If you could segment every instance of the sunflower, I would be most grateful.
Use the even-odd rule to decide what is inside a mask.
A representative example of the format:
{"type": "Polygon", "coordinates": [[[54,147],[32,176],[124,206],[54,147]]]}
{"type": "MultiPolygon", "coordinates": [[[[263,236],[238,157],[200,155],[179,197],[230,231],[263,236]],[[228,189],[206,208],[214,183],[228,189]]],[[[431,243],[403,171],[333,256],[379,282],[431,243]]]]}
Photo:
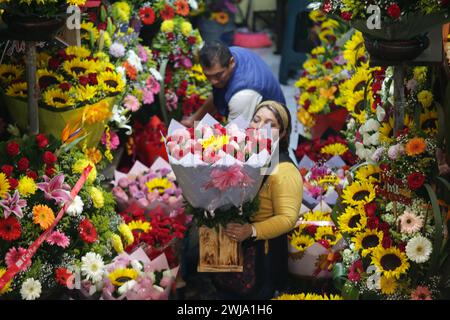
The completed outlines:
{"type": "Polygon", "coordinates": [[[122,76],[115,72],[107,71],[109,72],[104,72],[99,75],[98,80],[99,84],[103,85],[104,88],[107,92],[112,93],[118,93],[122,92],[125,86],[125,84],[122,78],[122,76]]]}
{"type": "Polygon", "coordinates": [[[385,249],[381,246],[373,251],[372,258],[372,262],[384,276],[389,278],[394,277],[399,280],[400,275],[404,273],[408,270],[410,265],[407,259],[406,254],[395,247],[391,247],[387,249],[385,249]]]}
{"type": "Polygon", "coordinates": [[[46,104],[51,107],[60,108],[69,107],[67,106],[72,106],[76,103],[75,102],[72,98],[69,93],[56,88],[52,88],[50,89],[45,91],[42,96],[45,103],[46,104]]]}
{"type": "Polygon", "coordinates": [[[345,105],[346,109],[350,112],[353,118],[362,124],[366,121],[366,106],[368,103],[370,107],[373,103],[372,93],[369,90],[366,97],[364,91],[359,91],[352,94],[345,105]]]}
{"type": "Polygon", "coordinates": [[[358,62],[363,57],[365,57],[366,51],[364,43],[364,39],[362,33],[358,31],[357,31],[347,43],[345,44],[344,49],[343,56],[346,61],[352,66],[356,66],[358,62]]]}
{"type": "Polygon", "coordinates": [[[20,97],[25,98],[27,95],[27,83],[25,82],[19,82],[17,83],[11,84],[6,90],[6,94],[7,96],[16,97],[20,97]]]}
{"type": "Polygon", "coordinates": [[[324,110],[327,106],[328,102],[328,99],[325,97],[321,97],[317,99],[317,98],[312,99],[311,104],[308,109],[308,112],[312,114],[317,114],[324,110]]]}
{"type": "Polygon", "coordinates": [[[359,182],[355,182],[351,184],[351,185],[344,189],[342,199],[343,197],[343,202],[348,204],[352,206],[357,206],[366,204],[371,202],[375,199],[376,195],[375,188],[373,184],[367,181],[363,181],[359,182]]]}
{"type": "Polygon", "coordinates": [[[407,155],[410,156],[414,156],[419,155],[426,151],[426,143],[424,139],[419,137],[416,137],[411,139],[406,143],[405,150],[407,155]]]}
{"type": "Polygon", "coordinates": [[[325,28],[324,29],[323,28],[319,34],[319,37],[322,42],[327,44],[331,44],[335,42],[337,38],[332,28],[325,28]]]}
{"type": "Polygon", "coordinates": [[[395,278],[390,277],[390,278],[383,276],[382,276],[380,280],[381,291],[382,293],[387,295],[391,295],[395,293],[397,288],[397,283],[395,279],[395,278]]]}
{"type": "Polygon", "coordinates": [[[161,194],[163,194],[167,188],[168,189],[173,188],[173,184],[166,178],[155,178],[145,183],[148,189],[148,192],[151,193],[156,190],[161,194]]]}
{"type": "Polygon", "coordinates": [[[42,229],[46,230],[51,226],[55,219],[54,213],[52,209],[46,205],[35,205],[33,208],[33,220],[35,224],[39,224],[42,229]]]}
{"type": "Polygon", "coordinates": [[[4,83],[9,83],[12,81],[19,79],[23,74],[24,70],[15,65],[7,64],[1,64],[0,67],[0,81],[4,83]]]}
{"type": "Polygon", "coordinates": [[[312,10],[309,14],[309,18],[314,22],[322,22],[326,20],[327,18],[325,14],[322,10],[312,10]]]}
{"type": "Polygon", "coordinates": [[[125,283],[131,280],[135,280],[138,276],[138,272],[134,269],[130,268],[121,268],[115,270],[108,275],[108,277],[111,281],[112,284],[119,287],[123,285],[125,283]]]}
{"type": "MultiPolygon", "coordinates": [[[[383,123],[380,128],[379,130],[380,136],[380,142],[383,142],[388,144],[392,143],[394,135],[394,118],[390,117],[388,121],[383,123]]],[[[404,120],[404,126],[408,128],[412,127],[413,123],[412,119],[407,115],[405,115],[404,120]]]]}
{"type": "Polygon", "coordinates": [[[370,69],[363,67],[359,67],[356,72],[351,78],[341,85],[341,90],[343,95],[349,95],[349,96],[356,92],[360,91],[364,91],[368,82],[369,82],[371,69],[370,69]]]}
{"type": "Polygon", "coordinates": [[[5,198],[6,194],[8,193],[10,189],[10,185],[9,181],[4,173],[0,173],[0,198],[5,198]]]}
{"type": "Polygon", "coordinates": [[[318,227],[316,232],[315,235],[315,240],[317,241],[323,239],[328,241],[331,246],[335,245],[342,237],[341,234],[335,232],[331,226],[322,226],[318,227]]]}
{"type": "Polygon", "coordinates": [[[146,233],[151,230],[151,225],[150,223],[146,221],[135,220],[128,223],[128,227],[129,227],[131,231],[135,231],[139,232],[146,233]]]}
{"type": "Polygon", "coordinates": [[[348,147],[341,143],[333,143],[321,148],[320,153],[323,154],[334,156],[338,155],[340,156],[344,154],[344,153],[348,151],[348,147]]]}
{"type": "Polygon", "coordinates": [[[377,166],[376,166],[369,164],[367,165],[361,166],[356,172],[356,180],[363,181],[367,180],[372,183],[379,183],[381,169],[377,166]]]}
{"type": "Polygon", "coordinates": [[[367,229],[365,231],[357,233],[352,239],[355,245],[355,250],[361,251],[362,257],[365,257],[376,249],[380,247],[382,248],[383,232],[375,229],[371,230],[367,229]]]}
{"type": "Polygon", "coordinates": [[[81,76],[86,76],[90,73],[95,73],[97,68],[95,62],[79,58],[75,58],[71,60],[69,60],[64,62],[62,66],[66,73],[70,75],[74,78],[77,79],[81,76]]]}
{"type": "Polygon", "coordinates": [[[294,248],[300,252],[304,252],[307,248],[315,243],[314,239],[308,236],[304,235],[300,235],[298,231],[291,236],[290,244],[291,244],[294,248]]]}
{"type": "MultiPolygon", "coordinates": [[[[8,282],[7,282],[5,286],[1,289],[0,290],[0,296],[11,291],[10,285],[11,286],[13,280],[12,279],[8,282]]],[[[6,273],[6,269],[4,268],[0,268],[0,278],[6,273]]]]}
{"type": "Polygon", "coordinates": [[[341,232],[346,233],[355,233],[361,231],[366,227],[367,221],[367,217],[364,210],[360,208],[353,208],[348,205],[344,213],[338,217],[339,228],[341,232]]]}
{"type": "Polygon", "coordinates": [[[67,55],[73,55],[78,58],[82,58],[83,59],[89,57],[91,54],[90,50],[84,47],[72,46],[70,46],[66,48],[65,51],[67,55]]]}
{"type": "Polygon", "coordinates": [[[52,71],[50,71],[44,68],[45,69],[41,69],[37,70],[37,80],[40,88],[43,89],[47,88],[49,86],[53,85],[58,84],[64,81],[64,78],[60,75],[52,71]]]}
{"type": "Polygon", "coordinates": [[[75,95],[77,100],[83,102],[91,100],[96,97],[98,88],[97,86],[87,85],[85,86],[79,86],[75,87],[73,91],[75,95]]]}
{"type": "Polygon", "coordinates": [[[134,241],[134,237],[132,232],[128,225],[124,223],[123,223],[119,225],[118,230],[122,236],[125,240],[127,245],[131,245],[134,241]]]}
{"type": "Polygon", "coordinates": [[[80,26],[81,35],[81,39],[90,41],[91,36],[96,40],[98,39],[100,34],[99,33],[98,29],[96,28],[92,22],[82,22],[80,26]]]}
{"type": "Polygon", "coordinates": [[[421,130],[425,132],[426,134],[431,135],[433,136],[437,134],[438,128],[438,116],[437,112],[431,111],[433,112],[422,113],[420,116],[420,124],[421,130]]]}

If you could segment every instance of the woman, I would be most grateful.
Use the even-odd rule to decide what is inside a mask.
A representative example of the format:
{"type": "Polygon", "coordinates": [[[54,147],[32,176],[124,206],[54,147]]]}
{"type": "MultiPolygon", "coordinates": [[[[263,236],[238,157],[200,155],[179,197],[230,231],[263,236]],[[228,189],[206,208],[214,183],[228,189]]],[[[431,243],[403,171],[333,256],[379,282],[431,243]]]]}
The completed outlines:
{"type": "Polygon", "coordinates": [[[243,224],[229,223],[225,231],[230,238],[242,243],[244,254],[244,273],[217,274],[214,278],[217,289],[225,298],[244,299],[271,299],[276,291],[283,290],[286,284],[287,276],[287,233],[293,229],[298,219],[302,200],[303,185],[301,176],[297,168],[290,159],[288,154],[289,138],[291,131],[291,120],[289,110],[283,105],[274,101],[265,101],[257,106],[250,125],[253,128],[261,128],[267,124],[271,125],[273,137],[279,134],[280,143],[279,144],[280,160],[270,175],[266,177],[259,193],[260,207],[258,211],[251,219],[251,223],[243,224]]]}

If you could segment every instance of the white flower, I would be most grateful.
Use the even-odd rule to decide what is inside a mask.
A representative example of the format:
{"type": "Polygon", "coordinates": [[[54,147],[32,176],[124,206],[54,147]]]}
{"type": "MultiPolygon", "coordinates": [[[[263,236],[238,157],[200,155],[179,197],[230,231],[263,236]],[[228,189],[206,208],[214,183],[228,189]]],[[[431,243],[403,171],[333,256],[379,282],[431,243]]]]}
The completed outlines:
{"type": "Polygon", "coordinates": [[[73,200],[66,212],[71,216],[74,217],[82,213],[83,211],[84,204],[80,196],[77,195],[73,200]]]}
{"type": "Polygon", "coordinates": [[[386,113],[385,109],[380,106],[378,106],[376,110],[376,112],[377,120],[381,122],[382,121],[383,121],[386,115],[386,113]]]}
{"type": "Polygon", "coordinates": [[[131,262],[132,268],[136,270],[137,271],[141,271],[143,268],[142,264],[137,260],[132,260],[131,262]]]}
{"type": "Polygon", "coordinates": [[[28,278],[28,279],[24,281],[20,290],[21,295],[23,300],[34,300],[40,297],[42,288],[41,284],[38,280],[34,280],[34,278],[28,278]]]}
{"type": "Polygon", "coordinates": [[[198,4],[196,0],[188,0],[189,5],[193,10],[197,10],[198,8],[198,4]]]}
{"type": "Polygon", "coordinates": [[[88,252],[83,258],[82,256],[82,263],[81,267],[82,273],[86,276],[88,280],[92,280],[94,283],[98,282],[102,280],[105,266],[102,257],[98,254],[92,252],[88,252]]]}
{"type": "Polygon", "coordinates": [[[136,68],[138,72],[142,72],[143,69],[141,61],[139,57],[134,51],[130,50],[128,52],[128,57],[127,59],[128,63],[129,63],[136,68]]]}
{"type": "Polygon", "coordinates": [[[19,128],[16,126],[11,124],[9,125],[8,125],[7,129],[8,133],[9,133],[13,136],[19,137],[21,135],[20,132],[19,128]]]}
{"type": "Polygon", "coordinates": [[[125,116],[124,112],[122,112],[126,109],[122,107],[117,105],[114,105],[112,111],[113,115],[111,119],[112,122],[115,122],[118,128],[122,128],[128,130],[125,132],[127,135],[131,135],[132,131],[132,129],[130,125],[128,125],[129,121],[129,118],[125,116]]]}
{"type": "Polygon", "coordinates": [[[370,136],[369,141],[371,145],[379,145],[379,132],[376,132],[370,136]]]}
{"type": "Polygon", "coordinates": [[[380,123],[376,120],[372,118],[370,118],[365,124],[366,132],[378,131],[379,127],[380,127],[380,123]]]}
{"type": "Polygon", "coordinates": [[[152,282],[153,284],[155,281],[155,273],[150,271],[146,273],[146,275],[152,282]]]}
{"type": "Polygon", "coordinates": [[[164,292],[164,288],[161,287],[157,285],[153,285],[153,288],[160,292],[164,292]]]}
{"type": "Polygon", "coordinates": [[[125,83],[126,81],[126,69],[124,67],[120,66],[118,67],[116,67],[116,72],[122,76],[122,79],[125,83]]]}
{"type": "Polygon", "coordinates": [[[162,79],[162,77],[159,71],[154,68],[150,68],[150,72],[157,81],[161,81],[162,79]]]}
{"type": "Polygon", "coordinates": [[[347,126],[348,130],[350,130],[350,131],[354,129],[355,127],[356,122],[354,118],[351,118],[349,122],[348,121],[347,126]]]}
{"type": "Polygon", "coordinates": [[[172,272],[169,270],[167,270],[163,272],[163,277],[171,278],[172,276],[172,272]]]}
{"type": "Polygon", "coordinates": [[[427,262],[432,251],[432,245],[430,241],[426,238],[422,236],[416,236],[409,241],[406,247],[406,254],[409,259],[417,263],[422,263],[427,262]]]}
{"type": "Polygon", "coordinates": [[[134,287],[137,283],[135,280],[130,280],[126,282],[118,288],[118,293],[121,295],[125,294],[127,292],[134,287]]]}

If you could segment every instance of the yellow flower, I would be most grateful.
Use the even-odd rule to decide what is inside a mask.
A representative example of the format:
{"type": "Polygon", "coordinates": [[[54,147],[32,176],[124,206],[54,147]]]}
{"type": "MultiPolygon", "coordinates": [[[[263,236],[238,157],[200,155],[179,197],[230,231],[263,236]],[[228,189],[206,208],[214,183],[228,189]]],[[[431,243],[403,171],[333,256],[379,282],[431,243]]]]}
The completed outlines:
{"type": "Polygon", "coordinates": [[[83,5],[86,3],[86,0],[67,0],[67,3],[70,5],[82,6],[83,5]]]}
{"type": "Polygon", "coordinates": [[[42,68],[46,68],[48,67],[48,63],[51,58],[51,56],[46,52],[41,52],[37,54],[37,66],[40,70],[42,68]]]}
{"type": "Polygon", "coordinates": [[[6,90],[6,94],[7,96],[16,97],[20,97],[24,98],[27,97],[27,83],[23,82],[18,82],[20,83],[15,83],[9,86],[6,90]]]}
{"type": "Polygon", "coordinates": [[[315,75],[317,72],[319,64],[320,65],[318,60],[316,59],[309,59],[303,64],[303,68],[309,73],[312,75],[315,75]]]}
{"type": "Polygon", "coordinates": [[[55,219],[54,213],[52,209],[46,205],[35,205],[33,208],[33,221],[35,224],[39,224],[42,229],[46,230],[51,226],[55,219]]]}
{"type": "Polygon", "coordinates": [[[428,134],[429,135],[433,136],[437,134],[438,130],[438,116],[437,112],[431,111],[427,111],[429,112],[423,113],[420,116],[420,124],[421,130],[428,134]]]}
{"type": "Polygon", "coordinates": [[[431,105],[432,107],[434,97],[432,93],[431,92],[427,90],[422,90],[417,96],[418,100],[424,108],[429,108],[431,105]]]}
{"type": "Polygon", "coordinates": [[[305,251],[307,248],[315,243],[314,239],[310,237],[305,235],[301,235],[299,231],[294,231],[294,232],[291,236],[290,243],[294,248],[301,252],[305,251]]]}
{"type": "Polygon", "coordinates": [[[99,38],[99,32],[92,22],[82,22],[80,26],[81,30],[81,38],[85,40],[90,40],[91,34],[93,35],[95,41],[96,40],[99,38]]]}
{"type": "Polygon", "coordinates": [[[365,57],[366,51],[365,49],[364,40],[363,36],[361,32],[357,31],[347,43],[345,44],[344,49],[343,56],[346,61],[352,66],[356,66],[359,62],[362,57],[365,57]]]}
{"type": "Polygon", "coordinates": [[[326,20],[327,18],[325,14],[322,10],[312,10],[309,14],[310,19],[315,22],[322,22],[326,20]]]}
{"type": "Polygon", "coordinates": [[[366,257],[367,255],[371,253],[375,250],[380,247],[382,248],[383,232],[381,231],[367,229],[364,231],[360,232],[355,235],[352,239],[355,245],[355,249],[361,252],[362,257],[366,257]]]}
{"type": "Polygon", "coordinates": [[[207,79],[203,72],[203,70],[200,64],[196,64],[190,69],[189,74],[190,77],[195,79],[196,81],[203,82],[207,81],[207,79]]]}
{"type": "Polygon", "coordinates": [[[88,101],[95,98],[97,94],[97,92],[98,86],[87,85],[85,86],[81,86],[73,87],[73,91],[72,91],[76,97],[78,101],[83,102],[88,101]]]}
{"type": "Polygon", "coordinates": [[[0,67],[0,80],[5,84],[18,79],[23,75],[24,70],[15,65],[9,64],[1,64],[0,67]]]}
{"type": "Polygon", "coordinates": [[[111,237],[111,239],[112,245],[115,250],[118,254],[120,254],[124,252],[124,249],[122,241],[119,235],[115,234],[114,233],[111,237]]]}
{"type": "Polygon", "coordinates": [[[384,294],[391,295],[395,293],[397,288],[397,283],[395,279],[396,278],[390,277],[390,278],[383,276],[382,276],[380,280],[380,282],[381,292],[384,294]]]}
{"type": "Polygon", "coordinates": [[[372,258],[372,263],[377,267],[379,272],[383,274],[386,277],[391,278],[393,277],[397,279],[408,270],[410,265],[407,258],[405,253],[400,251],[397,247],[392,247],[385,249],[381,246],[373,251],[372,258]]]}
{"type": "Polygon", "coordinates": [[[377,183],[381,181],[379,181],[379,177],[381,170],[378,166],[368,164],[363,166],[361,166],[356,172],[356,176],[355,174],[356,179],[362,181],[367,180],[373,183],[377,183]]]}
{"type": "Polygon", "coordinates": [[[146,233],[151,230],[151,225],[149,222],[145,221],[138,220],[134,220],[129,223],[128,222],[128,227],[129,227],[131,231],[135,231],[139,232],[146,233]]]}
{"type": "Polygon", "coordinates": [[[321,240],[327,240],[330,245],[332,246],[336,244],[342,237],[340,233],[335,232],[331,226],[319,226],[315,234],[315,239],[316,241],[321,240]]]}
{"type": "Polygon", "coordinates": [[[373,102],[373,98],[370,89],[367,93],[367,97],[364,96],[364,91],[359,91],[352,94],[349,99],[347,105],[345,105],[346,109],[353,115],[351,116],[361,124],[365,123],[366,119],[366,108],[367,104],[369,105],[368,109],[372,110],[371,106],[373,102]]]}
{"type": "Polygon", "coordinates": [[[10,186],[9,180],[8,180],[6,175],[4,173],[0,173],[0,198],[5,198],[7,193],[9,192],[10,186]]]}
{"type": "Polygon", "coordinates": [[[119,1],[121,2],[116,2],[112,5],[113,15],[115,19],[120,21],[123,22],[128,22],[130,18],[131,10],[131,9],[128,3],[124,1],[119,1]]]}
{"type": "Polygon", "coordinates": [[[299,108],[298,112],[297,113],[297,117],[300,123],[302,123],[305,127],[310,128],[314,126],[315,122],[314,118],[312,116],[309,112],[302,108],[299,108]]]}
{"type": "Polygon", "coordinates": [[[96,123],[102,122],[106,120],[109,120],[112,115],[109,104],[104,100],[101,101],[97,103],[86,107],[83,113],[83,122],[85,122],[90,125],[96,123]]]}
{"type": "Polygon", "coordinates": [[[181,24],[181,30],[184,36],[188,37],[192,31],[192,26],[190,22],[184,21],[181,24]]]}
{"type": "Polygon", "coordinates": [[[93,148],[86,148],[86,150],[84,150],[84,154],[88,157],[89,160],[96,164],[97,164],[101,161],[102,157],[102,155],[100,151],[95,147],[91,147],[93,148]]]}
{"type": "Polygon", "coordinates": [[[341,232],[346,233],[354,233],[362,230],[366,227],[367,223],[367,217],[363,208],[354,208],[347,206],[343,214],[338,217],[339,228],[341,232]]]}
{"type": "Polygon", "coordinates": [[[165,33],[169,33],[174,31],[174,27],[175,25],[173,20],[166,20],[162,23],[161,27],[161,31],[163,31],[165,33]]]}
{"type": "MultiPolygon", "coordinates": [[[[11,286],[13,280],[10,280],[0,291],[0,296],[11,291],[10,285],[11,286]]],[[[6,273],[6,269],[4,268],[0,268],[0,278],[6,273]]]]}
{"type": "Polygon", "coordinates": [[[427,76],[427,71],[428,71],[427,67],[415,67],[413,71],[414,77],[414,79],[420,82],[426,80],[427,76]]]}
{"type": "Polygon", "coordinates": [[[104,89],[108,92],[113,94],[122,92],[125,88],[125,84],[122,78],[122,76],[115,72],[109,71],[105,72],[102,72],[98,77],[98,81],[99,85],[103,85],[104,89]]]}
{"type": "Polygon", "coordinates": [[[38,84],[42,84],[48,86],[58,84],[64,81],[64,78],[60,75],[52,71],[50,71],[45,68],[37,70],[37,78],[38,84]]]}
{"type": "Polygon", "coordinates": [[[375,199],[376,195],[375,188],[371,183],[367,181],[363,181],[359,182],[358,181],[353,183],[349,186],[344,189],[342,197],[344,203],[346,203],[352,206],[357,206],[364,205],[371,202],[375,199]]]}
{"type": "Polygon", "coordinates": [[[326,51],[325,47],[321,46],[314,48],[311,52],[311,54],[316,55],[320,55],[325,53],[326,51]]]}
{"type": "Polygon", "coordinates": [[[89,193],[91,198],[93,202],[94,207],[98,209],[103,207],[104,205],[104,199],[103,192],[99,189],[95,187],[91,187],[89,193]]]}
{"type": "MultiPolygon", "coordinates": [[[[382,123],[382,124],[379,130],[380,136],[380,142],[382,142],[390,144],[393,140],[394,132],[393,127],[394,129],[394,118],[390,117],[388,121],[382,123]]],[[[413,124],[413,122],[411,118],[407,115],[405,115],[404,119],[404,123],[406,127],[410,128],[413,124]]]]}
{"type": "Polygon", "coordinates": [[[344,153],[348,151],[348,147],[341,143],[333,143],[335,144],[330,144],[322,148],[321,147],[320,153],[334,156],[338,155],[340,156],[344,154],[344,153]]]}
{"type": "Polygon", "coordinates": [[[119,287],[121,286],[128,281],[133,280],[135,280],[138,276],[138,272],[135,270],[131,268],[120,268],[122,269],[117,269],[112,272],[108,275],[108,277],[111,281],[112,284],[119,287]]]}
{"type": "Polygon", "coordinates": [[[74,105],[74,101],[68,92],[62,91],[61,89],[55,88],[51,88],[47,90],[42,94],[43,101],[50,107],[60,108],[69,107],[74,105]]]}
{"type": "Polygon", "coordinates": [[[18,184],[18,188],[17,188],[22,197],[27,197],[30,195],[32,195],[36,193],[37,187],[35,181],[31,178],[27,176],[23,176],[25,177],[20,178],[18,184]]]}
{"type": "Polygon", "coordinates": [[[306,88],[306,87],[310,81],[310,79],[306,77],[301,77],[295,84],[296,87],[301,88],[306,88]]]}
{"type": "Polygon", "coordinates": [[[317,114],[324,110],[327,105],[328,101],[329,100],[325,97],[321,97],[317,99],[316,98],[312,99],[311,104],[308,110],[309,113],[313,114],[317,114]]]}
{"type": "Polygon", "coordinates": [[[119,225],[118,230],[122,236],[125,240],[127,245],[131,245],[134,241],[134,237],[132,232],[128,225],[124,223],[123,223],[119,225]]]}
{"type": "Polygon", "coordinates": [[[90,73],[95,73],[96,71],[96,66],[95,62],[92,61],[79,58],[73,58],[75,59],[65,61],[62,66],[65,72],[70,75],[75,79],[77,79],[81,76],[85,76],[89,74],[90,73]]]}
{"type": "Polygon", "coordinates": [[[75,173],[81,174],[87,166],[91,165],[92,169],[87,179],[88,183],[93,183],[97,176],[97,171],[94,163],[86,158],[82,158],[82,159],[77,160],[72,167],[72,171],[75,173]]]}
{"type": "Polygon", "coordinates": [[[148,189],[148,192],[151,193],[156,190],[161,194],[163,194],[167,188],[168,189],[169,189],[173,187],[173,184],[166,178],[155,178],[145,183],[148,189]]]}
{"type": "Polygon", "coordinates": [[[298,294],[284,294],[272,300],[343,300],[342,296],[330,294],[329,296],[325,294],[323,295],[307,293],[308,294],[302,293],[298,294]]]}
{"type": "Polygon", "coordinates": [[[223,146],[228,144],[230,140],[230,138],[228,135],[224,135],[217,137],[213,135],[210,138],[202,140],[201,143],[204,149],[211,148],[215,150],[219,150],[222,149],[223,146]]]}
{"type": "Polygon", "coordinates": [[[67,55],[74,55],[75,57],[82,58],[86,58],[90,56],[91,54],[90,50],[84,47],[72,46],[70,46],[66,48],[65,51],[67,55]]]}

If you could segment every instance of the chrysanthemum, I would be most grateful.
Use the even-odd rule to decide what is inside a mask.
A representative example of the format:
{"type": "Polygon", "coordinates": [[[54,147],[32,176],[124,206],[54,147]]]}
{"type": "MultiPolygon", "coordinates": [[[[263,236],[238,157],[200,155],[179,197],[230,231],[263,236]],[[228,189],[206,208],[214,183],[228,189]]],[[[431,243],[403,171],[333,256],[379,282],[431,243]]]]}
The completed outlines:
{"type": "Polygon", "coordinates": [[[82,274],[86,276],[88,280],[92,280],[94,283],[98,282],[102,280],[105,266],[102,258],[98,253],[89,252],[82,258],[82,262],[81,267],[82,274]]]}
{"type": "Polygon", "coordinates": [[[99,189],[95,187],[91,187],[89,190],[89,194],[93,202],[94,207],[98,209],[103,207],[104,205],[104,199],[103,192],[99,189]]]}
{"type": "Polygon", "coordinates": [[[406,254],[409,259],[417,263],[423,263],[429,260],[430,255],[432,252],[432,245],[430,241],[426,237],[420,236],[416,236],[408,241],[406,248],[406,254]]]}
{"type": "Polygon", "coordinates": [[[371,202],[374,200],[376,195],[375,188],[370,182],[366,181],[356,182],[344,189],[342,199],[343,197],[343,202],[348,204],[352,206],[358,206],[366,204],[371,202]]]}
{"type": "Polygon", "coordinates": [[[139,275],[137,271],[131,268],[120,268],[122,269],[117,269],[112,272],[108,275],[108,277],[111,281],[112,284],[119,287],[128,281],[133,280],[135,280],[138,276],[139,275]]]}
{"type": "Polygon", "coordinates": [[[381,247],[383,238],[383,232],[381,231],[367,229],[365,231],[357,233],[352,239],[355,245],[355,249],[361,251],[361,256],[365,257],[376,249],[381,247]]]}
{"type": "Polygon", "coordinates": [[[401,232],[411,234],[409,233],[414,233],[419,231],[422,227],[424,222],[422,217],[418,216],[411,212],[407,211],[406,211],[398,218],[400,222],[400,228],[401,232]]]}
{"type": "Polygon", "coordinates": [[[338,217],[339,228],[341,232],[346,233],[354,233],[362,230],[366,227],[367,223],[367,217],[364,211],[360,208],[354,208],[347,206],[344,213],[338,217]]]}
{"type": "Polygon", "coordinates": [[[165,33],[168,33],[173,32],[175,25],[173,20],[165,20],[161,25],[161,31],[165,33]]]}
{"type": "Polygon", "coordinates": [[[83,211],[84,204],[81,198],[77,195],[73,200],[66,212],[71,216],[73,217],[78,215],[82,213],[83,211]]]}
{"type": "Polygon", "coordinates": [[[161,194],[162,194],[166,191],[165,190],[169,189],[173,187],[173,184],[166,178],[155,178],[145,183],[148,189],[148,192],[151,193],[156,190],[157,191],[161,194]]]}
{"type": "Polygon", "coordinates": [[[23,98],[27,96],[27,83],[25,82],[19,82],[17,83],[11,84],[6,90],[6,95],[8,96],[15,97],[19,97],[23,98]]]}
{"type": "Polygon", "coordinates": [[[125,240],[127,245],[131,245],[134,241],[134,237],[132,232],[127,224],[123,223],[119,225],[118,230],[122,236],[125,240]]]}
{"type": "Polygon", "coordinates": [[[422,90],[417,96],[418,101],[419,101],[424,108],[429,108],[433,103],[433,99],[434,99],[433,95],[430,91],[426,90],[422,90]]]}
{"type": "Polygon", "coordinates": [[[372,257],[372,262],[378,269],[378,271],[387,277],[394,277],[397,279],[408,270],[410,265],[406,256],[405,253],[401,252],[398,248],[392,247],[385,249],[381,246],[373,250],[372,257]]]}
{"type": "Polygon", "coordinates": [[[149,222],[145,221],[138,220],[134,220],[128,223],[128,225],[131,231],[135,231],[141,233],[146,233],[151,230],[151,225],[149,222]]]}
{"type": "Polygon", "coordinates": [[[0,198],[5,198],[7,193],[8,193],[10,189],[10,185],[9,181],[4,173],[0,173],[0,198]]]}
{"type": "Polygon", "coordinates": [[[33,221],[35,224],[39,224],[42,229],[45,230],[49,228],[51,226],[55,219],[54,213],[52,209],[46,205],[35,205],[33,208],[33,221]]]}
{"type": "MultiPolygon", "coordinates": [[[[27,252],[27,250],[21,247],[17,248],[13,247],[9,249],[9,250],[5,257],[5,261],[8,268],[10,268],[14,265],[15,265],[17,261],[23,257],[27,252]]],[[[26,265],[25,264],[25,269],[29,269],[27,268],[31,266],[31,261],[30,259],[26,265]]]]}
{"type": "MultiPolygon", "coordinates": [[[[0,296],[11,291],[11,287],[10,287],[13,280],[10,280],[4,287],[0,289],[0,296]]],[[[6,269],[0,267],[0,278],[6,273],[6,269]]]]}
{"type": "Polygon", "coordinates": [[[116,234],[113,234],[111,237],[111,242],[113,247],[118,254],[120,254],[124,252],[124,249],[122,241],[120,236],[116,234]]]}
{"type": "Polygon", "coordinates": [[[396,278],[382,276],[380,280],[381,291],[382,293],[387,295],[391,295],[395,293],[397,288],[397,283],[395,279],[396,278]]]}
{"type": "Polygon", "coordinates": [[[186,37],[188,37],[191,33],[193,29],[191,23],[187,21],[185,21],[181,23],[181,28],[182,34],[186,37]]]}
{"type": "Polygon", "coordinates": [[[426,144],[424,139],[419,137],[418,137],[410,139],[407,143],[405,147],[406,153],[407,155],[412,156],[419,155],[426,151],[426,144]]]}
{"type": "Polygon", "coordinates": [[[34,278],[29,278],[23,282],[20,291],[23,300],[34,300],[40,297],[42,288],[41,284],[38,280],[34,280],[34,278]]]}
{"type": "Polygon", "coordinates": [[[12,241],[18,239],[21,235],[22,229],[21,231],[21,226],[18,220],[14,217],[10,216],[6,219],[0,219],[0,238],[7,241],[12,241]]]}
{"type": "Polygon", "coordinates": [[[431,292],[428,287],[424,286],[418,286],[415,290],[411,292],[411,300],[433,300],[431,292]]]}
{"type": "Polygon", "coordinates": [[[87,159],[83,158],[78,160],[77,160],[72,167],[72,171],[75,173],[81,174],[84,170],[84,169],[90,165],[92,166],[92,169],[89,174],[88,179],[87,179],[89,183],[91,183],[96,179],[97,175],[97,171],[94,163],[87,159]]]}
{"type": "Polygon", "coordinates": [[[18,187],[17,189],[22,197],[27,197],[30,195],[36,194],[35,193],[37,189],[37,186],[34,180],[27,176],[23,176],[25,177],[20,178],[18,183],[18,187]]]}
{"type": "Polygon", "coordinates": [[[50,235],[46,240],[47,243],[51,245],[56,245],[60,247],[65,248],[69,246],[70,242],[69,238],[62,232],[59,231],[55,231],[50,234],[50,235]]]}

